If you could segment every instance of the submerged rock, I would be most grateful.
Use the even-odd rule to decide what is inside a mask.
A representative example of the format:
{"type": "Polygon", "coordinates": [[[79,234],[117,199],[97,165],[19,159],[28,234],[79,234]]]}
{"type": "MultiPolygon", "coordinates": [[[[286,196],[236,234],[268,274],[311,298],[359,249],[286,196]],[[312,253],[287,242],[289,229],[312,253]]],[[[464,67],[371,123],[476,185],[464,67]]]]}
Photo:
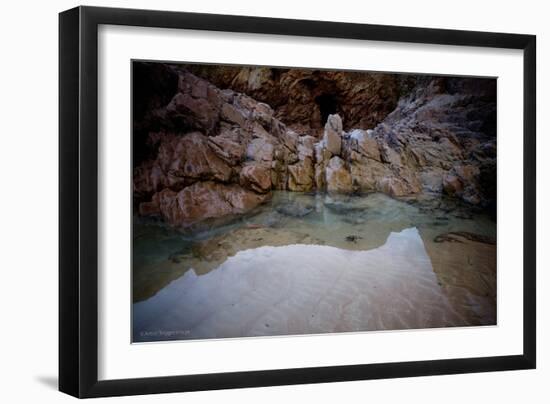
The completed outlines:
{"type": "Polygon", "coordinates": [[[230,232],[221,236],[212,238],[195,244],[192,249],[192,254],[185,260],[180,259],[180,263],[193,268],[199,273],[205,273],[214,268],[223,262],[229,257],[233,256],[240,251],[256,248],[267,245],[272,246],[282,246],[296,244],[323,245],[323,241],[309,235],[300,232],[283,229],[245,227],[230,232]]]}
{"type": "MultiPolygon", "coordinates": [[[[344,215],[363,213],[365,213],[367,209],[363,206],[355,203],[356,199],[346,199],[342,200],[336,199],[336,201],[333,197],[327,196],[325,200],[323,205],[332,212],[337,214],[344,215]]],[[[366,196],[356,197],[346,197],[349,198],[363,198],[366,196]]]]}
{"type": "Polygon", "coordinates": [[[347,236],[346,237],[346,241],[351,242],[352,242],[356,243],[357,241],[358,240],[362,238],[361,236],[353,235],[349,235],[347,236]]]}
{"type": "Polygon", "coordinates": [[[454,232],[450,232],[438,235],[434,238],[434,242],[438,243],[447,242],[452,242],[463,243],[463,240],[474,241],[480,243],[488,244],[492,245],[496,245],[496,240],[493,238],[488,236],[462,231],[456,231],[454,232]]]}
{"type": "Polygon", "coordinates": [[[296,217],[303,217],[313,212],[314,208],[313,206],[301,204],[301,203],[294,201],[295,202],[287,203],[283,204],[276,207],[276,211],[287,216],[296,217]]]}

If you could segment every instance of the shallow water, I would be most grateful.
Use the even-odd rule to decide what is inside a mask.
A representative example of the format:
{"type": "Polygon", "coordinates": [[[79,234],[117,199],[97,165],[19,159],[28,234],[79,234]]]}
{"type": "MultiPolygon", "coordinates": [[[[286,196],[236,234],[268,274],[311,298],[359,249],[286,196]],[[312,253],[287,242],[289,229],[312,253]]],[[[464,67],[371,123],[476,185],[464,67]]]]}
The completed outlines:
{"type": "Polygon", "coordinates": [[[496,224],[486,215],[474,212],[451,201],[405,202],[379,194],[331,197],[321,194],[275,192],[272,200],[249,215],[221,224],[185,233],[136,218],[134,223],[133,290],[134,342],[173,339],[214,338],[272,335],[496,324],[496,246],[489,240],[496,238],[496,224]],[[445,238],[443,242],[434,242],[435,237],[450,232],[468,232],[445,238]],[[468,237],[469,233],[483,237],[468,237]]]}

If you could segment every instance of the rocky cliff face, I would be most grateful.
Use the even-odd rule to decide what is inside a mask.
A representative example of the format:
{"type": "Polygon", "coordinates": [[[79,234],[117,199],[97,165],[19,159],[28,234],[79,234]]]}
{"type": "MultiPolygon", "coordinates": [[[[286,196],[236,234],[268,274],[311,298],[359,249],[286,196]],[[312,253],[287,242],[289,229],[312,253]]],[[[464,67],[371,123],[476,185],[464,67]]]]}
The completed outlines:
{"type": "Polygon", "coordinates": [[[414,82],[413,76],[358,72],[343,72],[307,69],[291,69],[263,67],[220,66],[210,65],[186,65],[189,71],[205,79],[220,88],[230,88],[238,92],[244,93],[259,101],[266,103],[273,108],[275,117],[297,132],[317,136],[321,135],[329,114],[340,114],[346,129],[361,128],[371,128],[383,120],[387,114],[395,109],[401,93],[407,90],[414,82]]]}
{"type": "Polygon", "coordinates": [[[253,68],[191,66],[193,71],[206,79],[191,73],[188,66],[140,63],[134,66],[134,88],[142,88],[134,94],[134,201],[140,215],[158,215],[170,224],[187,228],[208,220],[222,219],[249,211],[270,198],[272,189],[300,192],[316,191],[334,193],[382,192],[395,197],[434,199],[445,195],[479,207],[494,206],[496,191],[496,85],[494,80],[406,76],[402,78],[396,75],[253,68]]]}

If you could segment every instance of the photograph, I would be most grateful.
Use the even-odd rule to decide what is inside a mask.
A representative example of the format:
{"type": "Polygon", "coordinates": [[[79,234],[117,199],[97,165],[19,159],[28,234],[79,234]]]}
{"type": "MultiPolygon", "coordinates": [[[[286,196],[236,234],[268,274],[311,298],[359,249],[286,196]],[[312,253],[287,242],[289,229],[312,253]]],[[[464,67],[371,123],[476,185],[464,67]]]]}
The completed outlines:
{"type": "Polygon", "coordinates": [[[94,0],[90,6],[67,0],[3,2],[2,127],[4,136],[2,217],[4,274],[1,357],[4,383],[0,392],[1,403],[73,404],[80,399],[105,399],[110,404],[287,404],[349,404],[366,402],[419,404],[536,403],[548,401],[550,374],[550,314],[550,186],[544,186],[550,170],[550,120],[545,119],[550,107],[550,30],[543,2],[462,3],[451,9],[434,0],[378,2],[276,2],[204,0],[199,2],[94,0]]]}
{"type": "Polygon", "coordinates": [[[284,67],[226,65],[132,60],[132,342],[320,334],[497,325],[497,292],[496,243],[497,79],[493,77],[470,77],[284,67]]]}

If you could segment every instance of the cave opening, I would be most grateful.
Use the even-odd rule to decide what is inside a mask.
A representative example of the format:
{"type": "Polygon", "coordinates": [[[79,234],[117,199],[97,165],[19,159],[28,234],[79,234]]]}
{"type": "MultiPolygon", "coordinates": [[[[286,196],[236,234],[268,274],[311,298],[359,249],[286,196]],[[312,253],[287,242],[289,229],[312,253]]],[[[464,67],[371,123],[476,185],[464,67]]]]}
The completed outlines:
{"type": "Polygon", "coordinates": [[[329,94],[323,94],[316,97],[316,103],[318,104],[320,112],[321,126],[324,126],[327,120],[329,115],[337,113],[337,99],[335,95],[329,94]]]}

